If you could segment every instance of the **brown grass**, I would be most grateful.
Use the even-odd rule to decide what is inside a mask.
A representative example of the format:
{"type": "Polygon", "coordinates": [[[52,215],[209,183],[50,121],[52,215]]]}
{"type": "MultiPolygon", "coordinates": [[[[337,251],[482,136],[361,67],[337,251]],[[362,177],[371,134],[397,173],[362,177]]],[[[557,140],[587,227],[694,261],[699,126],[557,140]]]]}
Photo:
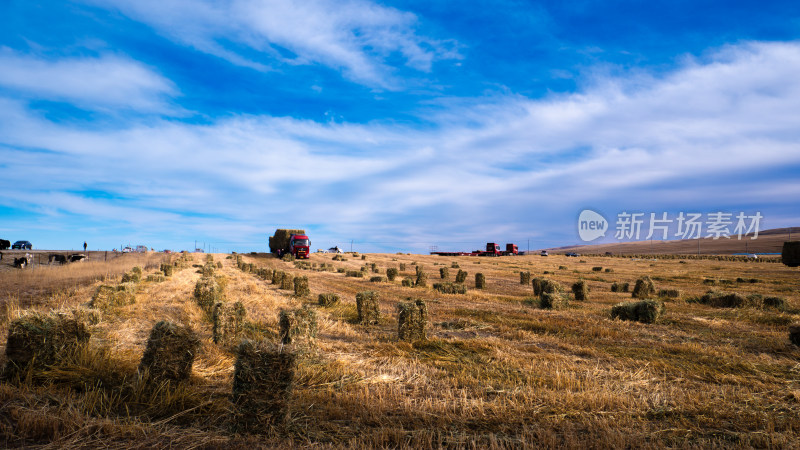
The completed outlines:
{"type": "MultiPolygon", "coordinates": [[[[257,437],[234,434],[231,398],[236,352],[212,343],[213,326],[192,296],[199,274],[196,269],[179,269],[163,283],[140,283],[134,304],[111,308],[93,328],[88,350],[72,366],[51,372],[49,386],[0,384],[0,441],[4,446],[99,447],[356,447],[360,448],[449,447],[495,448],[522,447],[793,447],[800,437],[800,386],[797,381],[800,348],[789,341],[789,326],[800,322],[799,271],[780,264],[719,261],[642,260],[596,257],[541,257],[455,258],[466,273],[482,272],[491,281],[485,288],[458,295],[441,294],[428,287],[403,287],[399,282],[377,283],[331,271],[304,270],[311,295],[303,299],[235,266],[236,260],[214,255],[224,266],[215,273],[226,278],[225,296],[228,302],[240,301],[247,310],[245,337],[279,343],[278,312],[317,302],[318,294],[337,293],[342,301],[317,311],[318,330],[313,352],[297,359],[284,425],[259,428],[257,437]],[[161,319],[191,325],[201,341],[190,379],[177,390],[142,391],[134,376],[151,328],[161,319]],[[658,322],[651,324],[611,319],[611,306],[631,299],[631,293],[609,292],[610,283],[632,283],[647,274],[660,289],[680,290],[681,299],[665,299],[666,311],[658,322]],[[523,302],[533,294],[531,285],[520,285],[519,271],[543,274],[563,287],[584,280],[592,296],[563,310],[532,309],[523,302]],[[735,280],[739,277],[761,281],[724,287],[743,296],[782,297],[784,308],[717,308],[697,301],[708,289],[702,279],[735,280]],[[428,319],[427,341],[398,342],[397,304],[411,297],[426,302],[428,319]],[[379,291],[380,319],[368,327],[357,325],[356,293],[367,290],[379,291]],[[591,271],[596,266],[614,269],[609,273],[591,271]]],[[[7,333],[9,320],[30,309],[69,308],[88,303],[100,279],[70,290],[30,297],[32,305],[4,297],[2,332],[7,333]]],[[[380,267],[451,265],[454,259],[424,255],[368,255],[380,267]]],[[[243,256],[244,261],[259,268],[299,271],[290,263],[267,257],[243,256]]],[[[332,261],[331,255],[313,254],[309,262],[358,271],[362,260],[332,261]]],[[[139,262],[146,275],[158,269],[139,262]]],[[[415,272],[401,270],[400,278],[413,276],[415,272]]],[[[54,266],[53,284],[62,277],[54,266]]],[[[137,264],[118,268],[118,276],[137,264]]],[[[43,281],[41,293],[52,287],[43,281]]]]}

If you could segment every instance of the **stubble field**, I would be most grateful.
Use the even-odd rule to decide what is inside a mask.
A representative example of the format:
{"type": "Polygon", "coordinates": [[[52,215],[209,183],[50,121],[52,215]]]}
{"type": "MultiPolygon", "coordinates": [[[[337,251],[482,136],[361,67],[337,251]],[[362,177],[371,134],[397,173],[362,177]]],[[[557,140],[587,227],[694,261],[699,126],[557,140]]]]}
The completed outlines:
{"type": "MultiPolygon", "coordinates": [[[[195,254],[164,281],[141,281],[135,287],[135,303],[102,308],[100,319],[89,322],[90,342],[39,374],[0,383],[0,442],[3,446],[141,448],[167,445],[184,448],[297,446],[518,448],[523,447],[794,447],[800,438],[800,349],[789,341],[789,326],[800,321],[800,271],[775,262],[599,257],[530,256],[489,258],[391,254],[344,255],[346,261],[334,261],[331,254],[313,254],[307,264],[279,260],[266,255],[241,255],[242,263],[308,277],[310,295],[301,297],[248,270],[241,270],[234,256],[214,254],[214,275],[223,283],[225,302],[242,302],[247,314],[240,338],[279,341],[279,312],[314,304],[319,331],[299,352],[286,423],[238,434],[230,400],[236,346],[214,344],[212,322],[192,296],[208,255],[195,254]],[[191,326],[201,340],[189,381],[146,388],[137,370],[152,327],[162,319],[191,326]],[[658,290],[678,290],[662,298],[665,313],[654,324],[612,319],[610,311],[618,303],[632,300],[630,292],[611,292],[611,283],[630,283],[647,274],[658,290]],[[578,301],[570,294],[568,307],[544,310],[530,283],[520,284],[520,271],[554,280],[568,293],[572,284],[583,279],[589,287],[588,300],[578,301]],[[428,311],[427,340],[398,341],[398,304],[409,299],[424,299],[428,311]],[[779,299],[783,302],[772,306],[714,307],[700,299],[708,290],[779,299]],[[377,324],[359,324],[355,295],[368,289],[379,293],[380,318],[377,324]],[[440,268],[448,268],[448,282],[461,270],[466,272],[466,294],[442,294],[431,287],[440,280],[440,268]],[[403,287],[401,280],[416,277],[417,266],[428,275],[427,287],[403,287]],[[339,305],[318,307],[317,296],[326,293],[340,294],[339,305]],[[403,265],[395,281],[369,281],[403,265]],[[475,289],[475,273],[485,275],[486,289],[475,289]]],[[[38,268],[38,272],[10,271],[0,274],[3,337],[12,322],[32,311],[70,311],[90,303],[100,284],[116,284],[134,265],[143,268],[145,277],[179,256],[154,254],[125,256],[108,262],[38,268]]]]}

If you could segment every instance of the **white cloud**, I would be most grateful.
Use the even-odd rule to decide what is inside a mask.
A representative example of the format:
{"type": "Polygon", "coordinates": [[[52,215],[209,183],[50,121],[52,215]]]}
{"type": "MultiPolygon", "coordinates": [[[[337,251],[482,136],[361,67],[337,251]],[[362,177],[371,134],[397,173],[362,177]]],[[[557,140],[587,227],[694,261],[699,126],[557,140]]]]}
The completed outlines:
{"type": "MultiPolygon", "coordinates": [[[[287,224],[325,224],[330,236],[369,235],[374,239],[428,242],[498,233],[521,237],[536,233],[569,234],[579,208],[600,205],[623,209],[646,208],[654,212],[677,206],[694,209],[730,205],[796,205],[800,181],[790,175],[766,176],[771,172],[800,167],[800,109],[800,45],[796,43],[753,43],[724,49],[702,61],[689,61],[667,74],[596,80],[595,86],[581,93],[536,100],[517,98],[501,99],[471,108],[458,108],[437,119],[438,127],[424,129],[386,124],[324,124],[291,118],[233,117],[206,125],[158,121],[105,130],[84,130],[48,121],[26,110],[22,102],[0,101],[0,144],[19,149],[34,148],[53,153],[22,152],[6,159],[0,190],[15,202],[52,208],[73,205],[76,213],[90,216],[93,204],[41,192],[92,189],[109,190],[123,199],[115,202],[114,216],[125,217],[124,211],[173,211],[186,219],[167,217],[165,223],[198,227],[191,214],[208,214],[216,230],[226,223],[241,228],[241,224],[269,227],[287,224]],[[34,185],[23,185],[26,176],[38,180],[34,185]]],[[[153,214],[153,227],[163,226],[159,214],[153,214]]]]}
{"type": "Polygon", "coordinates": [[[143,64],[124,57],[113,55],[105,55],[98,57],[78,57],[55,59],[49,59],[21,54],[9,49],[0,49],[0,86],[10,89],[30,97],[72,103],[80,107],[95,110],[131,110],[150,113],[168,112],[173,110],[166,102],[167,98],[177,95],[177,90],[171,82],[143,64]]]}
{"type": "Polygon", "coordinates": [[[227,60],[231,63],[264,71],[275,70],[282,64],[320,64],[343,72],[348,79],[371,86],[392,89],[397,88],[398,80],[394,79],[387,58],[394,53],[401,55],[407,66],[420,71],[428,71],[436,58],[456,57],[443,43],[417,34],[414,28],[418,19],[412,14],[364,0],[348,0],[333,2],[318,0],[234,0],[226,2],[216,2],[205,0],[175,0],[167,2],[159,0],[84,0],[103,8],[114,7],[132,19],[148,24],[161,34],[180,43],[227,60]]]}

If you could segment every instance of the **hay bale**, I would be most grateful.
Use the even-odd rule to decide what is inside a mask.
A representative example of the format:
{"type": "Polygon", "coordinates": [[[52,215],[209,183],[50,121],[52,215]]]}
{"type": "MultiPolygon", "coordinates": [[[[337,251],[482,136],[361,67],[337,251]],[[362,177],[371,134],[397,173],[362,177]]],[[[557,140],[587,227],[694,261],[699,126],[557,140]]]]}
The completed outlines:
{"type": "Polygon", "coordinates": [[[359,270],[360,271],[352,270],[347,270],[345,273],[347,277],[352,277],[363,278],[364,276],[364,272],[359,270]]]}
{"type": "Polygon", "coordinates": [[[166,277],[162,274],[151,274],[147,276],[146,281],[149,282],[162,282],[166,281],[166,277]]]}
{"type": "Polygon", "coordinates": [[[61,314],[30,313],[11,322],[9,326],[6,348],[6,363],[3,370],[2,379],[6,381],[15,381],[25,377],[28,372],[34,377],[40,372],[48,367],[56,364],[72,350],[88,343],[91,334],[83,323],[61,314]]]}
{"type": "Polygon", "coordinates": [[[528,271],[521,271],[520,274],[520,284],[523,285],[527,286],[531,281],[531,273],[528,271]]]}
{"type": "Polygon", "coordinates": [[[117,291],[115,287],[107,285],[99,285],[89,304],[93,308],[104,309],[112,306],[116,306],[114,296],[117,291]]]}
{"type": "Polygon", "coordinates": [[[90,307],[103,310],[113,307],[124,306],[135,303],[135,284],[131,283],[127,283],[114,287],[107,285],[99,285],[89,304],[90,307]],[[133,289],[129,288],[133,285],[133,289]]]}
{"type": "Polygon", "coordinates": [[[285,272],[278,270],[274,270],[274,271],[271,278],[271,283],[275,285],[279,285],[282,283],[283,279],[286,275],[285,272]]]}
{"type": "Polygon", "coordinates": [[[636,302],[624,302],[612,307],[611,314],[611,318],[617,318],[621,320],[636,321],[644,323],[654,323],[663,313],[665,308],[663,302],[655,300],[643,300],[636,302]]]}
{"type": "Polygon", "coordinates": [[[173,275],[174,266],[170,264],[161,264],[160,269],[160,270],[164,275],[165,277],[169,277],[173,275]]]}
{"type": "Polygon", "coordinates": [[[543,309],[553,309],[558,310],[567,308],[569,306],[568,297],[560,292],[542,292],[540,298],[540,307],[543,309]]]}
{"type": "Polygon", "coordinates": [[[386,273],[387,277],[389,281],[394,281],[396,277],[397,277],[399,273],[398,269],[394,268],[387,268],[386,273]]]}
{"type": "Polygon", "coordinates": [[[81,306],[71,310],[72,317],[78,322],[83,324],[87,327],[99,324],[102,319],[102,310],[96,308],[81,306]]]}
{"type": "Polygon", "coordinates": [[[294,293],[295,297],[306,297],[310,295],[310,291],[309,287],[308,278],[307,276],[296,276],[293,281],[294,287],[294,293]]]}
{"type": "Polygon", "coordinates": [[[316,312],[314,309],[304,305],[302,308],[289,311],[285,310],[281,310],[279,316],[279,324],[281,340],[282,344],[288,344],[302,342],[307,344],[315,338],[318,330],[316,312]]]}
{"type": "Polygon", "coordinates": [[[747,306],[761,306],[762,300],[755,296],[747,298],[740,294],[736,293],[729,293],[713,291],[709,291],[700,298],[700,303],[719,308],[735,308],[747,306]]]}
{"type": "Polygon", "coordinates": [[[784,242],[782,249],[781,258],[782,263],[790,267],[796,267],[800,266],[800,241],[790,241],[788,242],[784,242]]]}
{"type": "Polygon", "coordinates": [[[531,283],[534,291],[534,295],[539,296],[545,293],[559,293],[563,291],[561,285],[554,281],[546,278],[534,278],[531,283]]]}
{"type": "Polygon", "coordinates": [[[576,301],[586,301],[588,298],[588,294],[589,290],[587,285],[584,280],[579,280],[572,285],[571,289],[574,295],[576,301]]]}
{"type": "Polygon", "coordinates": [[[455,282],[458,283],[464,283],[468,274],[467,275],[467,271],[459,270],[456,275],[455,282]]]}
{"type": "Polygon", "coordinates": [[[332,306],[338,304],[340,301],[340,296],[335,293],[328,293],[324,294],[319,294],[318,299],[318,305],[325,307],[332,306]]]}
{"type": "Polygon", "coordinates": [[[797,346],[800,346],[800,324],[794,324],[789,327],[789,338],[791,343],[797,346]]]}
{"type": "Polygon", "coordinates": [[[217,344],[225,346],[236,344],[239,337],[243,329],[246,310],[242,303],[237,301],[231,304],[226,302],[219,302],[215,304],[212,317],[213,327],[213,341],[217,344]]]}
{"type": "Polygon", "coordinates": [[[443,282],[445,283],[434,283],[433,288],[438,291],[442,293],[449,294],[465,294],[467,291],[467,286],[461,283],[443,282]]]}
{"type": "Polygon", "coordinates": [[[121,283],[117,285],[116,290],[120,292],[133,293],[135,293],[137,289],[138,285],[136,283],[132,282],[127,282],[125,283],[121,283]]]}
{"type": "Polygon", "coordinates": [[[476,273],[475,276],[475,288],[478,289],[484,289],[486,285],[486,282],[484,274],[480,273],[476,273]]]}
{"type": "Polygon", "coordinates": [[[233,414],[233,427],[235,432],[246,432],[250,433],[265,432],[270,425],[280,425],[285,423],[288,416],[291,395],[296,367],[296,354],[284,348],[278,347],[266,341],[256,342],[245,340],[237,347],[237,358],[235,363],[231,398],[233,414]]]}
{"type": "Polygon", "coordinates": [[[426,339],[426,328],[428,317],[426,303],[422,300],[418,299],[412,302],[405,302],[398,304],[398,339],[404,341],[417,341],[426,339]]]}
{"type": "Polygon", "coordinates": [[[380,276],[372,276],[369,281],[372,282],[384,282],[388,281],[386,277],[380,276]]]}
{"type": "Polygon", "coordinates": [[[149,373],[150,380],[157,381],[171,381],[178,382],[186,380],[190,377],[193,363],[201,342],[190,326],[180,326],[170,321],[159,321],[152,329],[146,347],[139,366],[139,373],[149,373]]]}
{"type": "Polygon", "coordinates": [[[210,277],[214,276],[215,271],[215,267],[213,263],[209,262],[204,265],[203,265],[201,269],[201,273],[203,277],[210,277]]]}
{"type": "Polygon", "coordinates": [[[123,283],[129,283],[127,282],[138,283],[141,279],[141,274],[133,271],[123,274],[121,281],[123,283]]]}
{"type": "Polygon", "coordinates": [[[399,270],[401,271],[405,271],[406,269],[406,264],[404,263],[399,263],[399,270]]]}
{"type": "Polygon", "coordinates": [[[768,307],[780,309],[784,309],[786,306],[786,300],[781,297],[772,296],[763,298],[763,306],[768,307]]]}
{"type": "Polygon", "coordinates": [[[294,289],[294,282],[293,278],[291,274],[287,274],[282,278],[281,282],[280,289],[293,291],[294,289]]]}
{"type": "Polygon", "coordinates": [[[444,267],[443,267],[439,269],[440,275],[440,279],[447,279],[449,276],[449,272],[448,268],[444,267]]]}
{"type": "Polygon", "coordinates": [[[632,293],[632,298],[646,299],[655,296],[656,292],[655,286],[653,282],[649,276],[645,276],[638,279],[637,280],[632,293]]]}
{"type": "Polygon", "coordinates": [[[402,280],[402,286],[407,287],[414,287],[414,281],[411,277],[407,277],[402,280]]]}
{"type": "Polygon", "coordinates": [[[597,267],[592,267],[591,271],[600,272],[603,270],[603,267],[599,266],[595,266],[597,267]]]}
{"type": "Polygon", "coordinates": [[[138,266],[136,266],[131,269],[131,272],[138,274],[140,277],[142,274],[142,269],[138,266]]]}
{"type": "Polygon", "coordinates": [[[224,296],[223,291],[216,279],[211,277],[204,277],[197,281],[194,292],[194,296],[198,305],[208,314],[212,314],[214,305],[219,302],[223,301],[224,296]]]}
{"type": "Polygon", "coordinates": [[[416,266],[418,267],[417,276],[414,285],[418,287],[426,287],[427,285],[427,275],[424,271],[420,270],[419,269],[420,266],[416,266]]]}
{"type": "Polygon", "coordinates": [[[380,296],[378,292],[374,291],[363,291],[356,294],[356,299],[358,318],[358,322],[364,324],[374,324],[378,323],[380,314],[379,301],[380,296]]]}
{"type": "Polygon", "coordinates": [[[680,291],[676,289],[659,289],[658,293],[658,297],[663,298],[676,298],[680,297],[680,291]]]}

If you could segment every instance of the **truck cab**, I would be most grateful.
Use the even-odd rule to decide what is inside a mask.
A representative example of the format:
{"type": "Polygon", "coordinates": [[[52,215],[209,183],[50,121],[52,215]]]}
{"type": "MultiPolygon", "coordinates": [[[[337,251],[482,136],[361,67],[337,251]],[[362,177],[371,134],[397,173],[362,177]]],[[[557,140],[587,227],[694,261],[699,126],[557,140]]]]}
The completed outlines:
{"type": "Polygon", "coordinates": [[[506,246],[505,255],[519,255],[518,246],[512,243],[507,243],[506,246]]]}
{"type": "Polygon", "coordinates": [[[307,235],[300,235],[294,234],[290,236],[289,247],[291,253],[295,258],[302,259],[308,259],[310,254],[310,240],[307,235]]]}
{"type": "Polygon", "coordinates": [[[488,256],[500,256],[502,255],[502,251],[500,246],[496,243],[487,243],[486,246],[486,250],[485,254],[488,256]]]}

